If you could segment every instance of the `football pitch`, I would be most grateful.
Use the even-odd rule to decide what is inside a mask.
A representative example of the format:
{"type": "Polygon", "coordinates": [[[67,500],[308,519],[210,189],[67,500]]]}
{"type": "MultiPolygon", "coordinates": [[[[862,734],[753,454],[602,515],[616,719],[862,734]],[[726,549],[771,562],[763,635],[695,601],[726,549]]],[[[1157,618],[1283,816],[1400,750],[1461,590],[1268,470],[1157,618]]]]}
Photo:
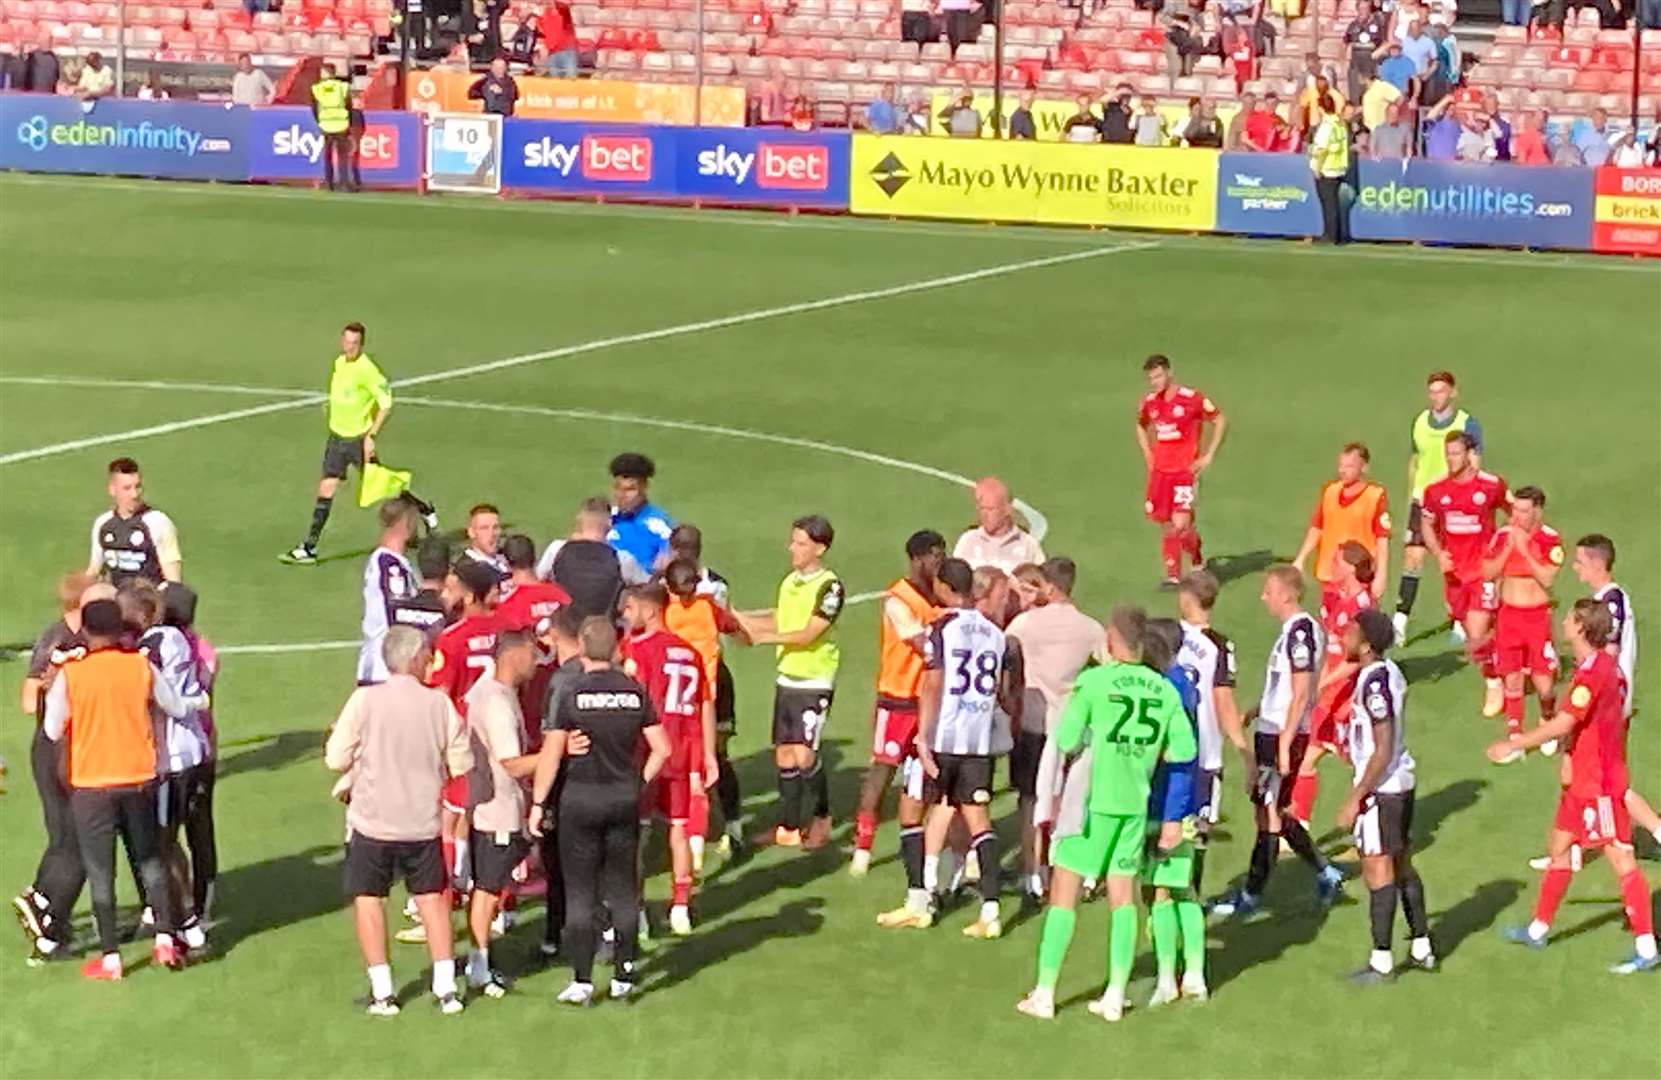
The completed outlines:
{"type": "MultiPolygon", "coordinates": [[[[292,190],[0,177],[0,643],[22,647],[52,620],[56,576],[83,563],[111,456],[140,460],[148,497],[176,520],[203,632],[220,647],[219,888],[212,953],[181,975],[152,969],[133,943],[123,984],[85,984],[71,963],[28,969],[21,938],[0,939],[0,1076],[1288,1077],[1661,1076],[1661,977],[1606,974],[1630,949],[1613,880],[1600,860],[1579,875],[1544,953],[1506,946],[1497,929],[1527,919],[1558,788],[1555,760],[1490,767],[1481,750],[1502,728],[1479,715],[1480,682],[1442,631],[1439,589],[1427,579],[1407,650],[1409,744],[1420,766],[1415,839],[1443,970],[1360,991],[1342,981],[1368,954],[1365,889],[1321,912],[1302,866],[1282,859],[1261,916],[1211,927],[1211,1003],[1132,1012],[1111,1028],[1082,1008],[1106,974],[1106,904],[1083,906],[1052,1024],[1013,1011],[1033,978],[1039,921],[1020,921],[996,943],[963,939],[970,903],[927,932],[879,930],[873,916],[904,898],[892,819],[884,820],[870,877],[851,880],[839,844],[811,856],[769,850],[733,867],[712,856],[689,939],[657,937],[637,1004],[571,1011],[552,1003],[568,973],[538,965],[539,906],[496,948],[515,993],[446,1019],[429,1007],[424,949],[392,946],[405,1012],[391,1021],[362,1015],[365,980],[339,884],[343,816],[320,758],[325,731],[352,687],[363,558],[376,541],[372,512],[339,498],[317,567],[281,567],[275,558],[304,535],[324,436],[320,396],[342,323],[358,319],[400,399],[379,448],[457,528],[466,505],[487,499],[540,544],[565,532],[581,498],[605,492],[610,455],[636,449],[658,460],[653,499],[705,531],[707,562],[730,578],[737,607],[771,606],[792,517],[824,512],[838,531],[828,560],[857,596],[904,573],[903,540],[918,527],[953,535],[973,522],[967,479],[995,471],[1046,524],[1045,550],[1078,560],[1080,606],[1099,617],[1121,600],[1168,612],[1132,429],[1145,355],[1159,350],[1227,412],[1231,429],[1202,492],[1200,526],[1225,584],[1215,621],[1239,645],[1242,703],[1255,702],[1274,625],[1258,601],[1260,569],[1295,550],[1340,445],[1360,439],[1402,513],[1409,427],[1430,369],[1450,367],[1486,433],[1486,467],[1549,493],[1546,519],[1567,535],[1610,533],[1645,636],[1661,611],[1661,266],[1618,259],[1369,247],[1339,250],[1240,240],[399,196],[336,197],[292,190]]],[[[839,623],[844,662],[827,738],[839,842],[845,839],[869,742],[878,611],[860,602],[839,623]]],[[[740,729],[733,747],[752,824],[771,823],[771,651],[733,647],[740,729]]],[[[32,878],[43,832],[28,770],[30,719],[15,713],[0,728],[9,792],[0,798],[0,886],[9,896],[32,878]]],[[[1639,790],[1661,795],[1661,676],[1641,648],[1630,758],[1639,790]]],[[[1229,774],[1207,892],[1244,873],[1252,833],[1239,775],[1229,774]]],[[[1314,833],[1352,864],[1332,821],[1349,773],[1328,761],[1314,833]]],[[[646,897],[660,925],[669,885],[657,853],[646,897]]],[[[1140,1005],[1152,990],[1152,953],[1144,942],[1130,996],[1140,1005]]],[[[1006,853],[1015,846],[1012,795],[996,801],[1006,853]]],[[[0,666],[8,697],[24,673],[16,657],[0,666]]],[[[1558,601],[1580,593],[1565,571],[1558,601]]]]}

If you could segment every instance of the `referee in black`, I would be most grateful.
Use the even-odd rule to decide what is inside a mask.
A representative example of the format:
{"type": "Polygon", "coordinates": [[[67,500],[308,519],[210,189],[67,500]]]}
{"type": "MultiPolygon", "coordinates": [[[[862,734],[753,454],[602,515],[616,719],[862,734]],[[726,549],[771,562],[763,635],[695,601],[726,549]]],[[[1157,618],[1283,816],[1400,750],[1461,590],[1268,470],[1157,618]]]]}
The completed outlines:
{"type": "Polygon", "coordinates": [[[559,860],[565,888],[566,943],[573,965],[573,981],[556,999],[563,1004],[585,1006],[594,1002],[592,972],[598,940],[599,903],[603,899],[617,933],[610,997],[628,999],[634,988],[635,928],[639,909],[637,871],[640,791],[658,775],[671,751],[670,739],[658,722],[645,688],[613,665],[617,649],[617,630],[607,618],[589,617],[579,628],[582,674],[564,684],[551,712],[552,720],[535,774],[530,832],[542,837],[550,812],[558,830],[559,860]],[[556,807],[546,806],[558,776],[564,779],[556,807]],[[566,753],[578,733],[587,739],[586,751],[566,753]]]}

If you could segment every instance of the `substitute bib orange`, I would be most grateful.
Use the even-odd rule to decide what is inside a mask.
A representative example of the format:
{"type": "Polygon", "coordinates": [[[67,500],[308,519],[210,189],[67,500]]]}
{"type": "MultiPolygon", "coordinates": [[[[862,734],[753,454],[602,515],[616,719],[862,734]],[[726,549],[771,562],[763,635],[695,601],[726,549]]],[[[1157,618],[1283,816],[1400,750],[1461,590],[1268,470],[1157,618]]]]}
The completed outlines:
{"type": "MultiPolygon", "coordinates": [[[[907,639],[900,636],[885,615],[879,619],[879,672],[877,690],[879,697],[913,701],[918,695],[924,662],[922,657],[907,639]]],[[[888,588],[886,595],[900,600],[925,628],[939,616],[940,610],[906,579],[900,579],[888,588]]]]}
{"type": "Polygon", "coordinates": [[[1320,530],[1315,567],[1315,577],[1321,582],[1328,582],[1335,577],[1333,567],[1338,551],[1345,542],[1354,541],[1362,545],[1370,554],[1375,551],[1377,538],[1389,536],[1390,526],[1385,487],[1373,482],[1366,482],[1358,493],[1346,495],[1342,481],[1333,480],[1323,488],[1311,525],[1320,530]]]}

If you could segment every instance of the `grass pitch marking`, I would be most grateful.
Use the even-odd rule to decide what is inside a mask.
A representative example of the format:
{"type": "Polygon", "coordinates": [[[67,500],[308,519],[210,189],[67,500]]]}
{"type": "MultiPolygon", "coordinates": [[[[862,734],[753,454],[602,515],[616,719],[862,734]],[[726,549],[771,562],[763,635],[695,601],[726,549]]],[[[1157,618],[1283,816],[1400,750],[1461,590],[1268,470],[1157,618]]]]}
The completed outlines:
{"type": "MultiPolygon", "coordinates": [[[[1003,264],[896,285],[747,311],[731,315],[614,336],[391,380],[393,388],[405,388],[487,373],[620,347],[640,344],[939,289],[1031,270],[1067,264],[1122,252],[1146,251],[1160,245],[1153,241],[1101,246],[1003,264]]],[[[0,455],[0,465],[9,465],[83,449],[161,435],[320,404],[327,399],[322,393],[287,391],[284,400],[133,429],[50,444],[0,455]]]]}
{"type": "MultiPolygon", "coordinates": [[[[694,421],[677,420],[606,411],[412,396],[401,399],[404,404],[430,408],[471,410],[562,419],[633,424],[808,449],[920,474],[964,487],[973,487],[974,481],[968,476],[914,461],[819,440],[694,421]]],[[[312,392],[289,388],[198,382],[63,376],[0,376],[0,384],[196,392],[269,396],[286,395],[290,400],[274,404],[308,403],[319,396],[312,392]]],[[[273,655],[358,649],[360,640],[339,640],[287,643],[253,643],[218,647],[218,652],[228,655],[273,655]]],[[[1048,519],[1035,507],[1018,498],[1012,501],[1028,522],[1030,533],[1041,542],[1048,533],[1048,519]]],[[[884,596],[883,591],[858,593],[848,598],[847,604],[864,604],[884,596]]]]}

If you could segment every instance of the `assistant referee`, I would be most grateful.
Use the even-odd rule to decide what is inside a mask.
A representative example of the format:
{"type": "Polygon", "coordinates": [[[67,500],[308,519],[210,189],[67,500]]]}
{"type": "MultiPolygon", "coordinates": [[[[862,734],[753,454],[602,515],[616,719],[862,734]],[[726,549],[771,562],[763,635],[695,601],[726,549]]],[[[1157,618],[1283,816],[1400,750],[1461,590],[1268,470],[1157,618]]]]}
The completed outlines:
{"type": "Polygon", "coordinates": [[[635,926],[639,917],[638,867],[640,799],[643,786],[655,780],[672,748],[643,686],[613,665],[617,644],[616,628],[607,617],[587,617],[579,629],[582,673],[566,682],[545,716],[546,736],[535,773],[530,831],[540,839],[549,828],[547,803],[559,777],[564,777],[553,812],[558,832],[559,863],[565,890],[565,937],[573,968],[573,982],[556,998],[561,1003],[581,1006],[593,1003],[592,971],[598,942],[598,908],[603,900],[616,934],[611,998],[628,999],[634,987],[635,926]]]}
{"type": "MultiPolygon", "coordinates": [[[[307,539],[280,557],[282,562],[298,565],[315,565],[317,544],[330,514],[335,493],[351,466],[362,470],[366,462],[375,461],[375,440],[390,414],[394,402],[388,380],[364,349],[366,329],[361,322],[349,322],[341,332],[341,352],[333,362],[328,392],[327,415],[329,432],[322,459],[322,472],[307,539]]],[[[435,508],[405,492],[416,504],[429,528],[437,527],[435,508]]]]}

